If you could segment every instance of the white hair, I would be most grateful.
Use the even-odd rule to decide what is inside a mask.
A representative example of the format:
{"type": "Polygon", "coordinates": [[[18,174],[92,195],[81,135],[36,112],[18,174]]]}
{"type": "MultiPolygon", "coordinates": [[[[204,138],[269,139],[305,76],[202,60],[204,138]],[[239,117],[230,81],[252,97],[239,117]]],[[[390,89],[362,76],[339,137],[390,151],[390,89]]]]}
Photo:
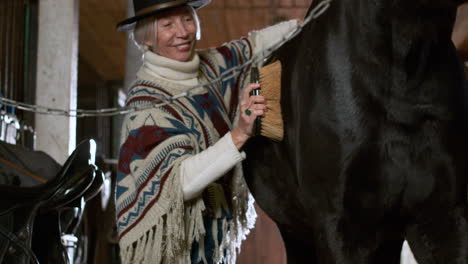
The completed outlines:
{"type": "MultiPolygon", "coordinates": [[[[145,43],[149,39],[153,46],[157,43],[157,16],[151,16],[138,21],[136,24],[133,31],[129,35],[130,40],[133,42],[142,53],[143,53],[151,48],[145,43]]],[[[190,5],[186,5],[188,8],[195,22],[196,28],[196,40],[201,40],[201,32],[200,21],[197,13],[195,9],[190,5]]]]}
{"type": "Polygon", "coordinates": [[[201,38],[201,30],[200,21],[197,13],[194,7],[190,5],[188,5],[191,13],[196,25],[196,29],[197,31],[196,36],[196,40],[200,40],[201,38]]]}

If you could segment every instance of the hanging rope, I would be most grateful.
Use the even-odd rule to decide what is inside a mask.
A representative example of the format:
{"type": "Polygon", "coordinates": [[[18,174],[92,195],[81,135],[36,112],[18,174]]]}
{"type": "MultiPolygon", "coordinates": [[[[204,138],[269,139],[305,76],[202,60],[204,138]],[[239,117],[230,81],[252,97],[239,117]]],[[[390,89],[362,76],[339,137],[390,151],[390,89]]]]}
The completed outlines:
{"type": "Polygon", "coordinates": [[[144,110],[149,108],[160,107],[170,104],[174,101],[182,97],[192,96],[192,91],[198,88],[203,88],[208,87],[216,83],[237,77],[245,68],[253,64],[261,62],[284,44],[299,34],[307,24],[321,16],[329,7],[332,0],[323,0],[311,11],[303,22],[297,28],[289,34],[283,37],[281,41],[272,46],[253,55],[251,59],[247,61],[243,64],[232,68],[226,71],[217,78],[209,82],[194,86],[190,88],[185,92],[171,97],[159,98],[164,102],[160,103],[144,103],[137,106],[129,107],[111,108],[92,110],[75,109],[67,110],[51,108],[43,106],[23,103],[8,98],[0,97],[0,103],[9,106],[25,111],[48,115],[74,117],[105,117],[123,115],[133,112],[144,110]]]}

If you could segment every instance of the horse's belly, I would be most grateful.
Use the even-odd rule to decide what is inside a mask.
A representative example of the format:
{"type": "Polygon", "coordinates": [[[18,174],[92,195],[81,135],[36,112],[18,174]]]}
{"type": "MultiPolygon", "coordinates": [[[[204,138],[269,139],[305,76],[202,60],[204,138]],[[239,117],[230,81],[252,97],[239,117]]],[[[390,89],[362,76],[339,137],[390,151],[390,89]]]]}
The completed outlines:
{"type": "Polygon", "coordinates": [[[344,170],[345,194],[345,205],[349,199],[348,205],[354,208],[381,210],[397,209],[414,210],[430,207],[443,207],[445,203],[454,203],[457,183],[456,161],[447,140],[439,126],[422,126],[410,132],[387,127],[380,134],[378,140],[363,144],[353,151],[354,155],[349,160],[344,170]]]}

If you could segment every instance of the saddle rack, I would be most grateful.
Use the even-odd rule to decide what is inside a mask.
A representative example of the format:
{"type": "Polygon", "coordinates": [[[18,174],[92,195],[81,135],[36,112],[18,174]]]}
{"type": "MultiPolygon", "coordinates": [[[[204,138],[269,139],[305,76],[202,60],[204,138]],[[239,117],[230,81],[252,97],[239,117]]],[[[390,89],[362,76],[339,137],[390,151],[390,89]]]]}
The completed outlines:
{"type": "MultiPolygon", "coordinates": [[[[29,187],[23,187],[0,184],[0,263],[13,264],[40,263],[39,253],[34,251],[33,242],[42,240],[35,237],[34,229],[41,228],[36,221],[37,216],[52,214],[52,219],[56,219],[57,223],[52,223],[57,230],[58,237],[52,239],[62,246],[63,252],[59,257],[63,263],[73,263],[74,250],[77,240],[75,234],[80,223],[86,202],[98,194],[104,181],[104,175],[95,164],[96,143],[91,139],[80,143],[66,161],[54,178],[41,185],[29,187]]],[[[51,225],[50,222],[43,225],[51,225]]]]}

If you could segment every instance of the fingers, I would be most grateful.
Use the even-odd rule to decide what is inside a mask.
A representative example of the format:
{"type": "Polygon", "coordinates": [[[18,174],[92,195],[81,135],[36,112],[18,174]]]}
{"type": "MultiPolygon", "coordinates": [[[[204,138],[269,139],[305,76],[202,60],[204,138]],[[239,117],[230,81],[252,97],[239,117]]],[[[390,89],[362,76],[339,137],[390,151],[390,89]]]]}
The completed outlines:
{"type": "Polygon", "coordinates": [[[266,101],[264,97],[262,96],[252,96],[249,100],[249,102],[241,107],[241,109],[244,113],[247,109],[252,113],[247,115],[251,117],[253,112],[254,116],[264,116],[264,115],[267,110],[266,101]]]}
{"type": "Polygon", "coordinates": [[[266,102],[266,100],[264,96],[260,95],[253,95],[255,96],[250,96],[249,100],[249,104],[251,105],[256,104],[265,104],[266,102]]]}
{"type": "Polygon", "coordinates": [[[243,104],[244,106],[248,104],[250,100],[250,92],[255,89],[260,89],[260,84],[254,83],[252,83],[248,85],[243,91],[240,103],[242,107],[243,104]]]}
{"type": "Polygon", "coordinates": [[[250,109],[255,110],[261,110],[266,111],[267,108],[265,104],[255,104],[251,106],[250,109]]]}
{"type": "Polygon", "coordinates": [[[264,116],[266,111],[266,101],[265,97],[260,95],[256,95],[250,96],[251,91],[255,89],[259,89],[260,85],[256,83],[251,83],[244,89],[241,100],[240,105],[242,114],[245,118],[251,122],[258,116],[264,116]]]}
{"type": "Polygon", "coordinates": [[[255,95],[257,96],[251,96],[245,100],[243,101],[245,102],[241,103],[241,108],[245,109],[248,108],[249,108],[254,105],[259,104],[266,105],[266,101],[265,97],[260,95],[255,95]]]}
{"type": "Polygon", "coordinates": [[[261,116],[259,117],[264,117],[265,113],[265,110],[254,110],[253,112],[252,110],[253,115],[255,118],[261,116]]]}
{"type": "Polygon", "coordinates": [[[255,89],[260,89],[260,84],[256,83],[251,83],[244,89],[243,93],[243,97],[248,98],[249,96],[251,91],[255,89]]]}
{"type": "Polygon", "coordinates": [[[248,109],[247,107],[243,112],[244,113],[242,114],[247,116],[245,117],[251,121],[253,120],[258,116],[259,116],[263,117],[267,111],[267,109],[266,105],[262,104],[253,104],[255,105],[251,105],[248,109]]]}
{"type": "Polygon", "coordinates": [[[238,134],[243,135],[245,139],[248,139],[252,134],[255,121],[257,117],[263,117],[267,109],[265,96],[257,95],[250,96],[251,91],[255,89],[260,89],[260,85],[256,83],[252,83],[247,86],[243,91],[240,103],[240,107],[241,115],[237,125],[233,131],[238,134]]]}
{"type": "Polygon", "coordinates": [[[265,114],[267,110],[267,107],[263,104],[256,104],[252,106],[250,107],[252,108],[250,108],[256,116],[262,116],[262,118],[265,114]]]}

